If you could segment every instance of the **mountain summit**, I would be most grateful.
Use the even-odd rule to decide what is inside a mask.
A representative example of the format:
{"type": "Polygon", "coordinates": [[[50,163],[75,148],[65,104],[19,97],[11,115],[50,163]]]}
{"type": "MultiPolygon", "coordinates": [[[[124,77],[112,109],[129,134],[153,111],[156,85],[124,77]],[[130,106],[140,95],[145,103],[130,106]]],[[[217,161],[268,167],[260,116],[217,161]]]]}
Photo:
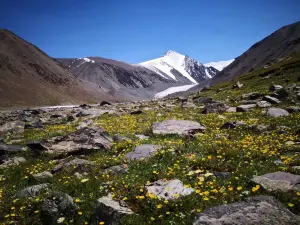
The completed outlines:
{"type": "Polygon", "coordinates": [[[175,51],[170,50],[162,57],[141,63],[139,64],[157,73],[163,77],[169,79],[182,82],[188,84],[195,84],[203,82],[215,76],[218,70],[212,67],[206,67],[201,63],[190,57],[179,53],[175,51]]]}

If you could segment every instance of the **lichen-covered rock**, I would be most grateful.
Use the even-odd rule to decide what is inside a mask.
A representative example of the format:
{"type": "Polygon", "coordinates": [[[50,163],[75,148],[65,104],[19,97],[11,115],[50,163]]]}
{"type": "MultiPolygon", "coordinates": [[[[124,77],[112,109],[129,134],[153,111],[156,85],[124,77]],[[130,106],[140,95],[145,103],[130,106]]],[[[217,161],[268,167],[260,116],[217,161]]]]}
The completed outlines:
{"type": "Polygon", "coordinates": [[[23,136],[25,126],[25,122],[21,121],[11,121],[13,122],[8,122],[0,126],[0,138],[8,137],[9,136],[13,135],[14,137],[14,139],[22,138],[23,136]]]}
{"type": "Polygon", "coordinates": [[[125,215],[129,215],[134,213],[131,209],[121,206],[119,202],[115,201],[109,193],[109,195],[98,199],[95,210],[95,212],[92,216],[91,220],[93,225],[94,224],[99,224],[99,222],[105,222],[105,225],[121,225],[122,223],[122,219],[125,215]]]}
{"type": "Polygon", "coordinates": [[[216,103],[207,104],[204,108],[202,112],[203,114],[216,113],[222,113],[226,111],[229,107],[225,104],[221,102],[214,102],[216,103]]]}
{"type": "Polygon", "coordinates": [[[128,159],[129,161],[136,160],[140,161],[148,158],[154,155],[161,147],[161,146],[149,144],[146,144],[138,146],[133,150],[135,151],[130,152],[125,155],[125,159],[128,159]]]}
{"type": "Polygon", "coordinates": [[[46,171],[40,173],[34,174],[32,176],[35,180],[39,182],[43,182],[51,180],[51,179],[53,176],[50,172],[46,171]]]}
{"type": "Polygon", "coordinates": [[[191,188],[185,188],[183,184],[180,180],[176,179],[174,180],[165,181],[163,180],[159,180],[154,182],[149,185],[146,186],[148,193],[154,194],[155,195],[161,198],[169,200],[170,199],[175,199],[181,196],[191,195],[190,194],[195,191],[191,188]]]}
{"type": "Polygon", "coordinates": [[[261,108],[265,108],[273,106],[272,105],[272,104],[266,101],[259,101],[258,103],[257,101],[257,106],[261,108]]]}
{"type": "Polygon", "coordinates": [[[195,221],[194,219],[193,225],[300,225],[300,217],[296,215],[291,212],[273,197],[269,196],[258,196],[249,198],[244,201],[229,204],[215,207],[205,210],[204,212],[197,215],[195,221]]]}
{"type": "Polygon", "coordinates": [[[294,191],[300,191],[300,175],[296,175],[284,172],[273,172],[275,173],[270,173],[259,176],[255,176],[252,180],[254,182],[260,185],[264,188],[269,191],[277,191],[281,192],[294,191]]]}
{"type": "Polygon", "coordinates": [[[198,123],[198,122],[186,120],[164,120],[166,121],[158,122],[154,122],[152,126],[152,130],[154,134],[173,134],[184,135],[193,134],[199,132],[204,132],[206,129],[206,127],[198,123]]]}
{"type": "Polygon", "coordinates": [[[20,197],[32,197],[39,196],[41,190],[42,191],[44,189],[48,188],[49,184],[47,183],[43,183],[45,184],[40,184],[29,187],[26,188],[19,192],[18,192],[17,196],[20,197]]]}
{"type": "Polygon", "coordinates": [[[0,168],[6,168],[12,166],[17,166],[21,164],[26,162],[26,159],[22,157],[14,157],[12,158],[8,158],[5,160],[4,161],[0,166],[0,168]]]}
{"type": "Polygon", "coordinates": [[[128,166],[126,165],[118,165],[116,166],[112,166],[106,169],[105,172],[111,175],[116,175],[128,173],[128,166]]]}
{"type": "Polygon", "coordinates": [[[76,158],[68,162],[64,162],[60,164],[51,170],[52,175],[53,174],[65,169],[69,168],[67,167],[72,167],[72,169],[78,171],[82,172],[86,172],[90,171],[92,165],[94,165],[94,163],[92,161],[81,159],[76,158]]]}

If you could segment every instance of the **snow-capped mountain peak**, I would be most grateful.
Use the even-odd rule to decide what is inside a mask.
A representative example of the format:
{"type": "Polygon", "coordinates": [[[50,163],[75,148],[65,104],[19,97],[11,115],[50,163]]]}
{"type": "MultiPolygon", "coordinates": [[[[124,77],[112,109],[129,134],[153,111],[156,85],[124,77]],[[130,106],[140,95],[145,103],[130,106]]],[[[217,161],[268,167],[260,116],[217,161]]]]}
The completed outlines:
{"type": "Polygon", "coordinates": [[[212,69],[209,69],[199,62],[185,55],[179,53],[175,51],[169,50],[163,57],[144,62],[139,64],[159,74],[165,78],[175,80],[184,84],[196,84],[200,82],[204,81],[213,77],[217,72],[212,69]]]}
{"type": "Polygon", "coordinates": [[[212,62],[204,64],[207,67],[213,67],[220,71],[221,71],[226,67],[232,63],[235,59],[231,59],[231,60],[224,61],[212,62]]]}

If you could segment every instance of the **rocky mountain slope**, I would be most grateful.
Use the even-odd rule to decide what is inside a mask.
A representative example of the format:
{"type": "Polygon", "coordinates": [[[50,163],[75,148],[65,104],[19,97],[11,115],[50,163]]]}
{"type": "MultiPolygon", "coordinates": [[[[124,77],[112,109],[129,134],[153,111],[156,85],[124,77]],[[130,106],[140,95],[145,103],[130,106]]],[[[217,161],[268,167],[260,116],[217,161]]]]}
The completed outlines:
{"type": "Polygon", "coordinates": [[[132,65],[119,61],[97,57],[88,57],[90,58],[58,59],[58,60],[71,70],[74,76],[99,86],[107,91],[108,93],[117,98],[122,97],[133,100],[144,99],[151,99],[156,93],[172,86],[184,85],[184,82],[177,82],[173,80],[169,80],[146,68],[139,65],[132,65]]]}
{"type": "Polygon", "coordinates": [[[163,77],[170,80],[180,81],[186,84],[195,84],[203,82],[215,76],[219,71],[212,67],[207,67],[195,60],[185,55],[183,55],[174,51],[168,51],[167,54],[160,58],[155,59],[145,62],[139,64],[159,74],[163,77]]]}
{"type": "Polygon", "coordinates": [[[86,83],[77,79],[65,68],[57,61],[47,55],[35,46],[19,37],[7,30],[0,30],[0,107],[12,107],[16,106],[21,107],[39,105],[49,105],[68,104],[84,102],[96,102],[104,99],[109,100],[114,99],[97,86],[86,83]]]}
{"type": "Polygon", "coordinates": [[[300,225],[300,123],[300,57],[294,54],[291,58],[285,58],[267,68],[259,69],[238,77],[232,81],[206,89],[185,98],[180,98],[113,104],[106,102],[96,106],[83,105],[79,107],[54,109],[50,108],[5,111],[0,113],[0,202],[0,221],[6,224],[120,224],[124,225],[143,224],[205,225],[224,224],[248,225],[261,224],[300,225]]]}
{"type": "Polygon", "coordinates": [[[256,68],[266,66],[274,60],[277,60],[283,57],[286,57],[292,53],[300,51],[300,22],[295,23],[281,28],[262,40],[256,43],[252,46],[244,53],[240,56],[236,58],[234,62],[227,67],[213,79],[213,84],[218,84],[232,79],[236,76],[241,75],[247,73],[256,68]]]}

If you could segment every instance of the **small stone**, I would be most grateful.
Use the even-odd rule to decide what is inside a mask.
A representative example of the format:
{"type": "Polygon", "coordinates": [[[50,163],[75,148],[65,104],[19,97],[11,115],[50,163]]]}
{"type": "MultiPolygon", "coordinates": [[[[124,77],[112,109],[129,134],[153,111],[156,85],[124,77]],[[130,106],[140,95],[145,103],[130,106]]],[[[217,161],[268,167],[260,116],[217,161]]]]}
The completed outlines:
{"type": "Polygon", "coordinates": [[[222,113],[226,111],[229,107],[225,104],[221,102],[217,102],[215,103],[207,104],[204,108],[202,112],[202,114],[217,113],[222,113]]]}
{"type": "Polygon", "coordinates": [[[151,193],[159,197],[167,200],[174,199],[179,198],[177,197],[189,195],[193,192],[194,192],[194,189],[190,188],[185,188],[183,184],[180,180],[176,179],[168,181],[160,180],[154,182],[149,185],[146,186],[148,193],[151,193]]]}
{"type": "Polygon", "coordinates": [[[149,136],[146,136],[142,134],[136,134],[138,135],[134,135],[141,140],[144,140],[149,139],[149,136]]]}
{"type": "Polygon", "coordinates": [[[235,107],[231,107],[227,109],[226,112],[237,112],[237,108],[235,107]]]}

